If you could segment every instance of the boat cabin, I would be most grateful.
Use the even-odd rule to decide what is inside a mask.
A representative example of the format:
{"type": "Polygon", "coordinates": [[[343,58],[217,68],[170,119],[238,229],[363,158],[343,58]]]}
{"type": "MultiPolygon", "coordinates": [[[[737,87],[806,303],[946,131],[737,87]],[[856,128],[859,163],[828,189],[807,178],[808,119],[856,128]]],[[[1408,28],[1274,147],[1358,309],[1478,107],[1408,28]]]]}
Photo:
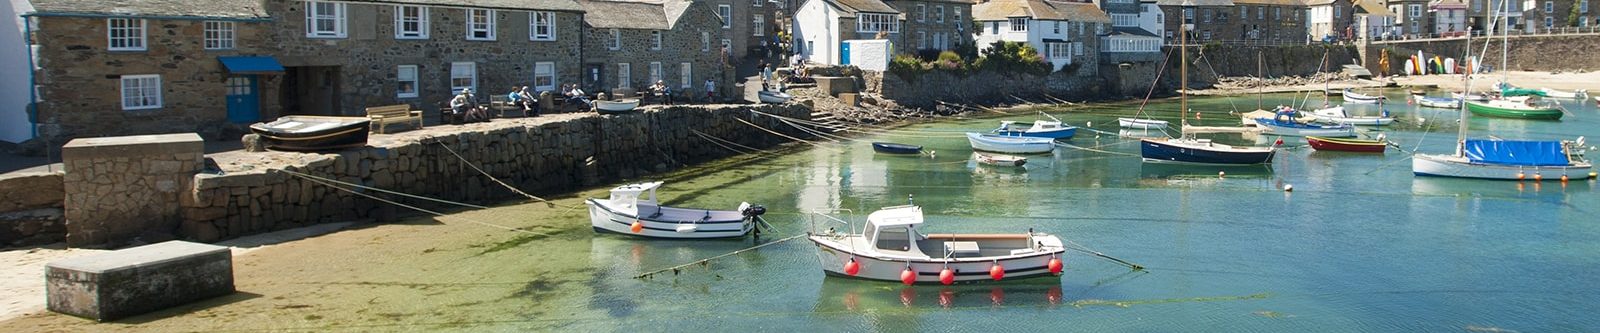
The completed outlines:
{"type": "Polygon", "coordinates": [[[616,187],[610,190],[609,202],[616,208],[631,210],[636,213],[640,212],[640,208],[652,208],[659,211],[656,190],[664,183],[660,182],[646,182],[648,183],[629,184],[616,187]]]}
{"type": "Polygon", "coordinates": [[[920,207],[911,205],[884,208],[869,214],[862,236],[864,241],[871,246],[873,251],[883,254],[901,257],[924,258],[967,258],[1017,255],[1035,252],[1034,241],[1030,234],[924,234],[918,231],[924,221],[920,207]]]}
{"type": "Polygon", "coordinates": [[[927,256],[918,248],[917,241],[926,238],[916,231],[923,222],[923,216],[920,207],[911,205],[884,208],[869,214],[863,235],[865,239],[876,251],[889,254],[925,257],[927,256]]]}

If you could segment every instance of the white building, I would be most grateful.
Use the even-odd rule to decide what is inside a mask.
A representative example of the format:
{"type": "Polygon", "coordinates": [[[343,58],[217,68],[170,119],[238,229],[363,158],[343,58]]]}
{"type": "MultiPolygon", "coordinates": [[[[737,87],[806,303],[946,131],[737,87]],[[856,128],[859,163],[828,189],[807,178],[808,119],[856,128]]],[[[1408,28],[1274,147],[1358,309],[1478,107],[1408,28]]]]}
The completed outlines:
{"type": "Polygon", "coordinates": [[[1099,52],[1097,46],[1100,36],[1108,33],[1111,18],[1093,4],[1036,0],[991,0],[973,6],[973,20],[979,26],[974,38],[980,50],[989,48],[997,41],[1025,42],[1037,49],[1055,68],[1074,63],[1074,58],[1099,52]]]}
{"type": "Polygon", "coordinates": [[[844,40],[875,39],[879,33],[888,35],[886,39],[899,40],[903,18],[900,12],[879,0],[807,0],[795,9],[792,31],[797,55],[814,64],[836,65],[848,63],[848,59],[841,55],[844,40]]]}
{"type": "Polygon", "coordinates": [[[1164,12],[1160,8],[1156,0],[1142,0],[1140,3],[1140,10],[1137,21],[1137,27],[1158,36],[1166,36],[1164,12]]]}
{"type": "Polygon", "coordinates": [[[1354,7],[1349,0],[1312,0],[1307,2],[1308,10],[1307,24],[1308,35],[1317,40],[1329,38],[1341,39],[1346,38],[1351,33],[1348,29],[1352,21],[1354,7]]]}
{"type": "Polygon", "coordinates": [[[1376,1],[1368,0],[1355,0],[1355,13],[1357,38],[1364,39],[1383,39],[1396,38],[1401,34],[1396,22],[1396,15],[1376,1]]]}
{"type": "Polygon", "coordinates": [[[34,11],[30,1],[11,1],[10,5],[0,6],[0,16],[9,19],[0,29],[0,45],[8,45],[0,48],[0,141],[18,143],[34,138],[35,128],[28,111],[32,102],[33,91],[31,79],[33,73],[31,57],[26,37],[29,27],[26,19],[18,16],[22,13],[29,13],[34,11]]]}
{"type": "Polygon", "coordinates": [[[1434,28],[1433,33],[1440,36],[1455,36],[1465,34],[1468,22],[1467,17],[1467,4],[1457,0],[1434,0],[1429,5],[1429,12],[1433,14],[1434,28]]]}

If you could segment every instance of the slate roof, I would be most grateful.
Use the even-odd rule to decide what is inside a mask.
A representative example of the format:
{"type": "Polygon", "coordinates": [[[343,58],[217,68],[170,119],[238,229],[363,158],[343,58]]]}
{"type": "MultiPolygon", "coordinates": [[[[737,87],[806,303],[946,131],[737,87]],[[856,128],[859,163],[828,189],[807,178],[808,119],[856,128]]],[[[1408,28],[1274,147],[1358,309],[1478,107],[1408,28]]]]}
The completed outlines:
{"type": "Polygon", "coordinates": [[[671,24],[667,21],[663,4],[656,3],[611,1],[578,1],[581,6],[585,9],[584,22],[593,28],[651,29],[656,30],[665,30],[670,29],[671,24]]]}
{"type": "Polygon", "coordinates": [[[1356,14],[1363,14],[1375,16],[1396,16],[1394,13],[1377,1],[1371,0],[1354,0],[1357,7],[1356,14]]]}
{"type": "Polygon", "coordinates": [[[215,18],[259,19],[268,17],[259,0],[81,0],[33,0],[34,15],[59,14],[116,15],[143,16],[155,16],[215,18]]]}
{"type": "MultiPolygon", "coordinates": [[[[583,7],[573,0],[342,0],[347,2],[358,3],[370,3],[445,6],[519,10],[538,10],[583,12],[583,7]]],[[[199,1],[213,1],[211,0],[195,0],[199,1]]],[[[148,1],[146,0],[131,0],[135,1],[148,1]]],[[[271,1],[281,1],[279,0],[267,0],[271,1]]]]}
{"type": "Polygon", "coordinates": [[[1158,0],[1157,3],[1160,6],[1180,6],[1187,2],[1188,2],[1193,6],[1232,6],[1235,4],[1230,0],[1158,0]]]}
{"type": "Polygon", "coordinates": [[[1301,0],[1232,0],[1236,4],[1268,5],[1281,6],[1306,6],[1306,2],[1301,0]]]}
{"type": "Polygon", "coordinates": [[[1063,20],[1110,23],[1112,19],[1092,3],[1060,2],[1040,0],[993,0],[975,5],[972,10],[974,21],[1000,21],[1015,17],[1026,17],[1039,20],[1063,20]]]}

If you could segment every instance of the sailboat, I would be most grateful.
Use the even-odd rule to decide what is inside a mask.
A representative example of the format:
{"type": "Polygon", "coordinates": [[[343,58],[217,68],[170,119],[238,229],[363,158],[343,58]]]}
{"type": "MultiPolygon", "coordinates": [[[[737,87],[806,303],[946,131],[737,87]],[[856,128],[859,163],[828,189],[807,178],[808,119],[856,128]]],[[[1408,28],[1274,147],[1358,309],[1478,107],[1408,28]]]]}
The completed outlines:
{"type": "MultiPolygon", "coordinates": [[[[1272,111],[1273,117],[1255,117],[1251,119],[1256,126],[1263,129],[1267,134],[1287,136],[1351,137],[1356,136],[1354,126],[1339,120],[1358,121],[1378,125],[1377,120],[1360,119],[1352,117],[1345,113],[1342,107],[1335,107],[1335,113],[1314,113],[1319,118],[1326,118],[1334,123],[1329,125],[1315,124],[1309,122],[1295,121],[1294,116],[1298,111],[1286,106],[1280,106],[1272,111]]],[[[1260,99],[1264,93],[1258,93],[1258,109],[1263,108],[1260,99]]],[[[1264,77],[1264,68],[1258,68],[1258,76],[1264,77]]],[[[1264,67],[1264,62],[1257,66],[1264,67]]]]}
{"type": "MultiPolygon", "coordinates": [[[[1187,133],[1182,133],[1179,138],[1151,138],[1141,139],[1141,155],[1144,162],[1225,165],[1248,165],[1270,163],[1276,149],[1270,147],[1233,146],[1215,143],[1208,139],[1198,139],[1187,133]]],[[[1181,27],[1180,48],[1180,92],[1181,123],[1187,124],[1187,36],[1194,26],[1186,23],[1181,27]]],[[[1193,0],[1186,0],[1181,4],[1182,10],[1188,10],[1194,7],[1193,0]]]]}
{"type": "MultiPolygon", "coordinates": [[[[1592,164],[1583,157],[1585,146],[1582,136],[1574,141],[1527,141],[1467,139],[1469,128],[1469,117],[1472,112],[1463,109],[1460,113],[1456,151],[1451,155],[1433,154],[1417,154],[1413,156],[1413,174],[1420,176],[1431,176],[1510,180],[1522,180],[1528,178],[1539,180],[1546,178],[1564,180],[1591,178],[1592,164]]],[[[1470,92],[1472,78],[1469,72],[1464,79],[1466,89],[1470,92]]],[[[1468,101],[1463,107],[1470,110],[1474,102],[1468,101]]],[[[1468,33],[1468,57],[1470,57],[1470,27],[1468,33]]]]}

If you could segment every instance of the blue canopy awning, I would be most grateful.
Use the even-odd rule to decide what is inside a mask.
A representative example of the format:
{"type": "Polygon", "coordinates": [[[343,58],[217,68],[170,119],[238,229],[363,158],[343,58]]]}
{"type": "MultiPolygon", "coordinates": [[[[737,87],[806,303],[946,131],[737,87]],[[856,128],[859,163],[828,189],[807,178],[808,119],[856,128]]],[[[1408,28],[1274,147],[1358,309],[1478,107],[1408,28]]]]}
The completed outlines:
{"type": "Polygon", "coordinates": [[[238,74],[278,73],[285,72],[284,68],[274,57],[266,56],[224,56],[217,59],[222,62],[228,72],[238,74]]]}
{"type": "Polygon", "coordinates": [[[1562,166],[1571,164],[1563,150],[1561,141],[1517,141],[1495,140],[1466,140],[1464,146],[1464,152],[1471,162],[1475,163],[1526,166],[1562,166]]]}

